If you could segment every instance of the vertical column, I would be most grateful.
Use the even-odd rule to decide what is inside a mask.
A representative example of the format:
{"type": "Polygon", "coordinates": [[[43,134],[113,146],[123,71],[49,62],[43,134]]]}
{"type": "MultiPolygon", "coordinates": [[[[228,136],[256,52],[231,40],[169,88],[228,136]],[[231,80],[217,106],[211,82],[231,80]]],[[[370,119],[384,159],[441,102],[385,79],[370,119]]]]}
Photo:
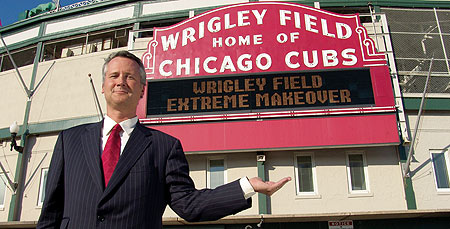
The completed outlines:
{"type": "MultiPolygon", "coordinates": [[[[412,181],[410,176],[405,176],[404,179],[404,185],[405,195],[407,207],[408,210],[413,210],[417,209],[416,201],[415,196],[414,190],[412,185],[412,181]]],[[[398,150],[400,158],[401,165],[405,164],[407,158],[405,146],[401,145],[399,147],[398,145],[398,150]]]]}
{"type": "MultiPolygon", "coordinates": [[[[264,152],[258,152],[257,155],[257,165],[258,177],[262,179],[264,181],[266,181],[265,170],[265,157],[264,152]]],[[[267,208],[267,196],[263,194],[259,193],[258,194],[258,204],[259,214],[266,214],[268,213],[267,208]]]]}

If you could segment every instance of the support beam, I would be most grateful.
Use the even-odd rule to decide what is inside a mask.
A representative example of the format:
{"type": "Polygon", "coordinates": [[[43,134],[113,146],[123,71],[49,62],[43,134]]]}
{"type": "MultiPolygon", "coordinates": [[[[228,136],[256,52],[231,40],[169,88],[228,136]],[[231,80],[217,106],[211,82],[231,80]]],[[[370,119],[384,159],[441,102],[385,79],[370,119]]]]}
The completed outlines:
{"type": "Polygon", "coordinates": [[[413,137],[410,146],[407,159],[403,169],[403,177],[409,176],[410,169],[410,165],[412,158],[413,153],[414,155],[414,151],[415,141],[416,139],[421,117],[422,115],[423,107],[426,96],[428,85],[431,75],[434,57],[432,57],[430,63],[428,74],[425,84],[423,92],[419,109],[415,126],[413,137]]]}
{"type": "MultiPolygon", "coordinates": [[[[20,146],[24,147],[23,153],[19,153],[18,156],[16,167],[14,182],[18,184],[16,192],[12,195],[10,205],[8,217],[8,221],[20,221],[24,188],[25,184],[25,180],[27,168],[30,149],[26,149],[26,144],[29,133],[29,119],[32,101],[33,100],[29,99],[26,104],[26,108],[22,126],[21,131],[21,139],[20,146]]],[[[41,54],[43,43],[39,42],[36,48],[36,55],[34,60],[34,64],[29,89],[29,91],[33,91],[36,78],[39,61],[41,54]]]]}

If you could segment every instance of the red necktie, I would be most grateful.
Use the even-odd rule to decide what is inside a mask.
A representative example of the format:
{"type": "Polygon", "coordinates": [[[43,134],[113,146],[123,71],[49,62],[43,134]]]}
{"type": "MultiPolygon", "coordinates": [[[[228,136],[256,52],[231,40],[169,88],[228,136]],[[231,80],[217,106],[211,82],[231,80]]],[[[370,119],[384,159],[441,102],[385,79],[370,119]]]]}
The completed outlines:
{"type": "Polygon", "coordinates": [[[120,135],[119,135],[122,130],[121,126],[117,123],[112,130],[109,136],[104,149],[102,156],[103,169],[105,182],[105,187],[106,187],[109,181],[117,163],[119,159],[121,146],[121,140],[120,135]]]}

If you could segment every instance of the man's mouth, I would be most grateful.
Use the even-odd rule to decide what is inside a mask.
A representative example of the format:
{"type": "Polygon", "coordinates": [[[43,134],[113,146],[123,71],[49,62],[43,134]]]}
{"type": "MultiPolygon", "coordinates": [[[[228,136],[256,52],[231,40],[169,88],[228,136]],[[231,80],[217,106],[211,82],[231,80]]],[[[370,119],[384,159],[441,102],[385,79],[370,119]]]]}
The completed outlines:
{"type": "Polygon", "coordinates": [[[114,88],[113,93],[117,93],[121,94],[124,93],[128,93],[128,90],[122,89],[115,89],[114,88]]]}

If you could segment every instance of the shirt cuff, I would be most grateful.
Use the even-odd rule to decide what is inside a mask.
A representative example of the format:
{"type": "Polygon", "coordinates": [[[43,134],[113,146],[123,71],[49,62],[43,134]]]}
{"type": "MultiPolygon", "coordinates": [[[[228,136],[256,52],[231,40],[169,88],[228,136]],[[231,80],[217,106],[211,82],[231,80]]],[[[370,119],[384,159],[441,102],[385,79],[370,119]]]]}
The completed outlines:
{"type": "Polygon", "coordinates": [[[254,190],[247,177],[243,177],[239,180],[244,196],[244,198],[247,199],[253,196],[253,195],[257,193],[254,190]]]}

